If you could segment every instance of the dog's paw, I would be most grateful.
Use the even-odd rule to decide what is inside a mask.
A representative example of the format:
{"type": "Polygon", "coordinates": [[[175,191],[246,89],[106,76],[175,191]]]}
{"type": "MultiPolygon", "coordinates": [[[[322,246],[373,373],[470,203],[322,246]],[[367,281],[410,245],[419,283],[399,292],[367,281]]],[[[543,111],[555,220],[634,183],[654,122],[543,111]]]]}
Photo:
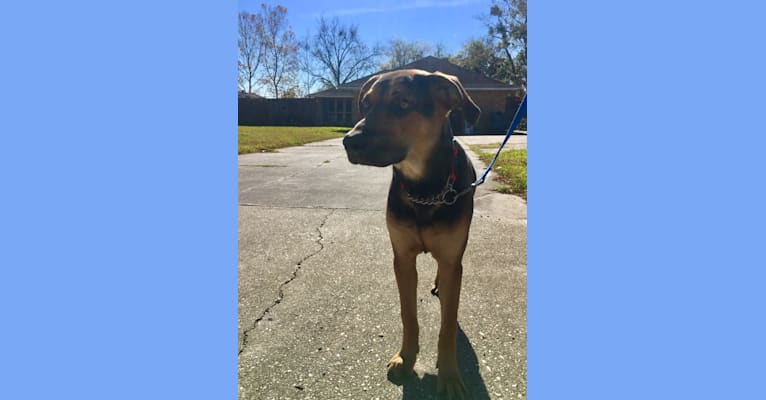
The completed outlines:
{"type": "Polygon", "coordinates": [[[401,353],[396,353],[390,360],[387,365],[388,373],[389,378],[397,380],[405,379],[414,375],[414,364],[415,362],[414,357],[410,360],[406,360],[399,354],[401,353]]]}
{"type": "Polygon", "coordinates": [[[440,369],[437,378],[437,392],[443,399],[456,400],[461,400],[466,398],[466,390],[462,380],[457,370],[447,372],[440,369]]]}

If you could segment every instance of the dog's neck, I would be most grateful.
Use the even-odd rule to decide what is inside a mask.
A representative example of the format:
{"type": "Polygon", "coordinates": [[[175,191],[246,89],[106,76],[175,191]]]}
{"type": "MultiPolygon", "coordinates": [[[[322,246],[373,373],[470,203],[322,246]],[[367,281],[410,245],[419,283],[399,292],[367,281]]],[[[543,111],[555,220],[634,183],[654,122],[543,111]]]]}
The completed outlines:
{"type": "Polygon", "coordinates": [[[440,129],[440,133],[436,142],[417,148],[411,148],[404,160],[394,165],[395,176],[397,176],[410,186],[419,188],[426,191],[435,189],[439,190],[443,187],[452,167],[454,161],[453,150],[453,134],[448,120],[445,121],[440,129]]]}

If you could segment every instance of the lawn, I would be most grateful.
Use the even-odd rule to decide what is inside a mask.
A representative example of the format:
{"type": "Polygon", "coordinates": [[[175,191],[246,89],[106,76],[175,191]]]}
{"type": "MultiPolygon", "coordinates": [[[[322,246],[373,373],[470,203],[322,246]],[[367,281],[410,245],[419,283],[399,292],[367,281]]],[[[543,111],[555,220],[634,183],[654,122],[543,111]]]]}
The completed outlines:
{"type": "MultiPolygon", "coordinates": [[[[492,172],[499,184],[496,190],[502,193],[510,193],[515,194],[525,199],[527,198],[527,149],[518,150],[512,149],[501,152],[493,168],[492,172]]],[[[495,144],[479,145],[473,145],[469,147],[487,164],[491,161],[500,143],[495,144]]]]}
{"type": "Polygon", "coordinates": [[[351,128],[339,127],[300,127],[278,126],[238,126],[238,154],[252,153],[257,152],[272,152],[279,148],[302,145],[306,143],[341,137],[351,128]]]}

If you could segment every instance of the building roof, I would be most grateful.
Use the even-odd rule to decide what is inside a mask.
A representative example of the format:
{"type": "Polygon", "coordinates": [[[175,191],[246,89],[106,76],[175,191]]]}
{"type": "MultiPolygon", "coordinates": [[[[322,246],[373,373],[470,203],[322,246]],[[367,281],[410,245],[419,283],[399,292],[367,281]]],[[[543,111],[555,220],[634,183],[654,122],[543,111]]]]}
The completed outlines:
{"type": "Polygon", "coordinates": [[[356,91],[360,90],[363,84],[371,77],[378,74],[403,69],[420,69],[430,72],[434,72],[438,71],[447,74],[456,76],[467,90],[516,90],[520,88],[488,77],[478,72],[472,71],[452,63],[445,59],[428,56],[399,68],[388,70],[380,71],[341,85],[337,87],[310,94],[309,97],[344,97],[352,95],[356,91]]]}
{"type": "Polygon", "coordinates": [[[239,91],[238,94],[238,98],[243,98],[260,99],[264,99],[265,97],[259,95],[254,93],[248,93],[244,91],[239,91]]]}

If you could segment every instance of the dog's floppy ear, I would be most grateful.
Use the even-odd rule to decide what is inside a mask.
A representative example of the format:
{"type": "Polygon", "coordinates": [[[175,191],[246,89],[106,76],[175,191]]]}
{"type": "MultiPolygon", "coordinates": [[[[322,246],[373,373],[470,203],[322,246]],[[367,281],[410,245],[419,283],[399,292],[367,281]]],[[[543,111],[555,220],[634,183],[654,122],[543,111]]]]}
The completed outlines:
{"type": "Polygon", "coordinates": [[[436,99],[446,105],[450,110],[459,109],[463,111],[465,118],[469,123],[474,124],[478,120],[481,110],[475,103],[467,93],[458,79],[454,76],[442,73],[437,71],[427,76],[436,99]]]}
{"type": "Polygon", "coordinates": [[[358,104],[359,110],[362,110],[362,107],[361,102],[364,96],[370,89],[374,83],[378,80],[380,75],[374,75],[365,82],[361,89],[359,93],[358,100],[358,104]]]}

